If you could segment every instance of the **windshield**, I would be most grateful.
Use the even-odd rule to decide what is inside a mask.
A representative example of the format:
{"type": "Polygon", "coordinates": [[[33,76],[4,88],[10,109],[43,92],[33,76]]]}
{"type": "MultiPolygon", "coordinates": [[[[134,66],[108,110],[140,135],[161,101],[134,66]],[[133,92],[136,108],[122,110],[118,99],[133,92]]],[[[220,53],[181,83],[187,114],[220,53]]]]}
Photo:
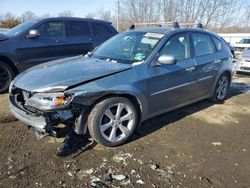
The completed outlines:
{"type": "Polygon", "coordinates": [[[124,32],[113,37],[104,43],[98,48],[93,51],[93,56],[92,57],[100,59],[111,60],[123,63],[132,63],[142,61],[144,61],[149,55],[164,35],[162,34],[157,33],[135,32],[124,32]]]}
{"type": "Polygon", "coordinates": [[[31,20],[33,21],[28,21],[18,25],[4,33],[6,35],[9,37],[17,36],[18,35],[26,31],[30,28],[36,23],[38,22],[35,20],[31,20]]]}
{"type": "Polygon", "coordinates": [[[250,44],[250,39],[243,39],[238,43],[243,44],[250,44]]]}

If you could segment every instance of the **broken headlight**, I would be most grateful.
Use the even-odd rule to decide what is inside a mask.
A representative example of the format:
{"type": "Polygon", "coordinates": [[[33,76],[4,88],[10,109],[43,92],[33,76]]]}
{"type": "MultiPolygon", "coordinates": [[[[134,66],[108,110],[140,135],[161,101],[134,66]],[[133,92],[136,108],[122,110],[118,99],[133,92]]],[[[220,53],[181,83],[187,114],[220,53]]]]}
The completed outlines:
{"type": "Polygon", "coordinates": [[[12,87],[13,89],[14,82],[12,81],[9,86],[9,93],[13,92],[12,91],[12,87]]]}
{"type": "Polygon", "coordinates": [[[25,106],[30,107],[32,107],[40,110],[45,111],[56,109],[63,108],[67,107],[72,100],[73,99],[73,95],[62,93],[37,93],[33,95],[33,96],[26,100],[25,105],[25,106]]]}

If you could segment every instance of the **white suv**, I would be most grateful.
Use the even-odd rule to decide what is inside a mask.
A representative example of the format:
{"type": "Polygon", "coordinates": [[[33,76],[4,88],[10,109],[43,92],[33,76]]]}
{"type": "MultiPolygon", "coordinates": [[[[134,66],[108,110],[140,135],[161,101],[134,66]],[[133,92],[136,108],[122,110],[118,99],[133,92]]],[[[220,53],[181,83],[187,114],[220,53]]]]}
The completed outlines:
{"type": "Polygon", "coordinates": [[[249,48],[250,46],[250,38],[245,38],[243,39],[238,42],[233,46],[235,49],[235,58],[240,59],[242,59],[242,54],[245,48],[249,48]]]}
{"type": "Polygon", "coordinates": [[[237,72],[246,72],[250,73],[250,47],[248,48],[246,48],[243,52],[242,56],[242,60],[240,62],[239,66],[237,70],[237,72]]]}

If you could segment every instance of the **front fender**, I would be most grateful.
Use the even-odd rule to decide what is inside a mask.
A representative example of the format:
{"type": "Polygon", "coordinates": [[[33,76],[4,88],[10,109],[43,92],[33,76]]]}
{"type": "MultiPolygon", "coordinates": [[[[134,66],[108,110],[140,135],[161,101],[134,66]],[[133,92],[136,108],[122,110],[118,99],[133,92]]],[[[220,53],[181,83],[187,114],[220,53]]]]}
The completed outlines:
{"type": "Polygon", "coordinates": [[[129,95],[135,98],[140,106],[141,116],[141,121],[145,120],[148,110],[148,103],[146,99],[146,97],[143,93],[143,92],[132,86],[128,85],[120,85],[116,87],[108,88],[107,90],[99,89],[95,88],[97,89],[94,91],[92,86],[92,91],[88,91],[86,88],[82,90],[74,90],[75,96],[72,102],[73,103],[75,103],[87,106],[91,106],[95,104],[98,101],[105,97],[115,95],[129,95]]]}

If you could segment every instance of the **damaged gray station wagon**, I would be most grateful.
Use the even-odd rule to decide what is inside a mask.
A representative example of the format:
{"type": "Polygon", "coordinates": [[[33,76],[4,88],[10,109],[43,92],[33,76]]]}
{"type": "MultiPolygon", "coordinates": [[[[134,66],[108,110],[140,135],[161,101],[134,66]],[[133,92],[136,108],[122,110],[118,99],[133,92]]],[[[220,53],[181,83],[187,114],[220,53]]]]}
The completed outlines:
{"type": "Polygon", "coordinates": [[[113,37],[88,54],[49,62],[29,69],[17,76],[11,84],[10,89],[9,104],[12,113],[20,120],[36,131],[38,136],[50,135],[57,136],[60,131],[58,127],[59,123],[65,127],[74,126],[74,131],[78,134],[88,134],[97,142],[107,146],[116,146],[125,142],[132,136],[136,126],[145,120],[158,115],[207,98],[211,98],[216,102],[223,102],[227,96],[232,76],[232,56],[225,42],[217,35],[199,28],[181,28],[153,27],[125,31],[113,37]]]}

